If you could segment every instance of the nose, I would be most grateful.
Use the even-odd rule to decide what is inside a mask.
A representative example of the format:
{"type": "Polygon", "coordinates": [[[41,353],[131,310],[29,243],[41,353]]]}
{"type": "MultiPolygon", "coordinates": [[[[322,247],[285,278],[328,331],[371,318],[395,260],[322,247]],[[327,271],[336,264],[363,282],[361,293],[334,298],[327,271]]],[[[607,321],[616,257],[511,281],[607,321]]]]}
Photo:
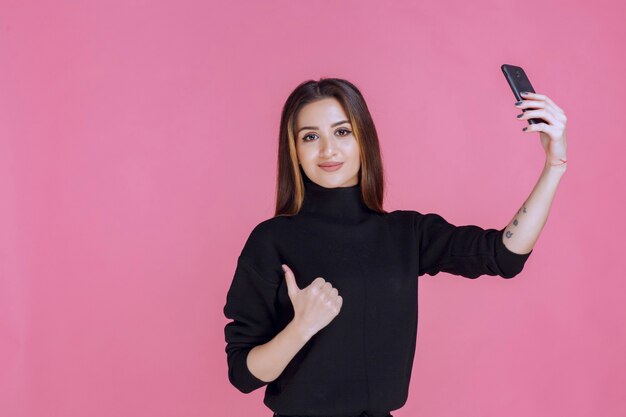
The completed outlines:
{"type": "Polygon", "coordinates": [[[334,154],[335,150],[335,144],[333,138],[323,137],[319,139],[321,144],[320,153],[323,157],[329,157],[334,154]]]}

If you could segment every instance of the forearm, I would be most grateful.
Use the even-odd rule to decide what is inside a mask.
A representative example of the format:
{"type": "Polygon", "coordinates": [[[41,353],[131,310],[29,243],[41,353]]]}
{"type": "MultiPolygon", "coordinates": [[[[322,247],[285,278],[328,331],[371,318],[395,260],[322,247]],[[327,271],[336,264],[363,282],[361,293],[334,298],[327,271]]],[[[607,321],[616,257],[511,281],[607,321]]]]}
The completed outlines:
{"type": "Polygon", "coordinates": [[[259,345],[250,350],[247,359],[247,365],[251,373],[263,381],[270,382],[277,378],[297,353],[308,341],[312,336],[303,330],[295,321],[291,321],[288,325],[271,340],[265,344],[259,345]]]}
{"type": "Polygon", "coordinates": [[[530,195],[512,219],[505,229],[502,240],[505,246],[514,253],[525,254],[532,250],[546,222],[557,189],[561,179],[566,170],[566,165],[554,167],[550,166],[547,161],[541,175],[530,195]]]}

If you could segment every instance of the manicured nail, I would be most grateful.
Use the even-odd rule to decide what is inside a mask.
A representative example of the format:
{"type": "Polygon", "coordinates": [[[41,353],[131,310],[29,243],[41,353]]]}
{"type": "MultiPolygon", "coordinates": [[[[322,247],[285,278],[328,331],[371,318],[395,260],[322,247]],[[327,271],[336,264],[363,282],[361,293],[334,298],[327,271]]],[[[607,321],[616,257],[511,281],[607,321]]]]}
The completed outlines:
{"type": "Polygon", "coordinates": [[[526,131],[527,129],[527,127],[525,127],[521,130],[526,131]]]}
{"type": "Polygon", "coordinates": [[[515,117],[520,118],[523,116],[523,115],[524,114],[520,114],[515,117]]]}
{"type": "Polygon", "coordinates": [[[519,101],[515,103],[515,105],[519,105],[522,104],[523,101],[519,101]]]}

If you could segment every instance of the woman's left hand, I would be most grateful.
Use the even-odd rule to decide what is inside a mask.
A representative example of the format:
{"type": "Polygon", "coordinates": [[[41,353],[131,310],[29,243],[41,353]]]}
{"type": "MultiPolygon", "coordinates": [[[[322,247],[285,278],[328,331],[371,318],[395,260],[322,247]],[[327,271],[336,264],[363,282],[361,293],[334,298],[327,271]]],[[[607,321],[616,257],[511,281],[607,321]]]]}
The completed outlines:
{"type": "Polygon", "coordinates": [[[526,132],[540,132],[540,139],[543,147],[546,153],[546,163],[553,165],[563,165],[567,159],[566,154],[567,147],[566,134],[566,128],[567,118],[563,110],[556,105],[548,96],[530,92],[522,95],[523,99],[521,104],[515,106],[522,109],[530,109],[523,112],[518,120],[526,120],[534,118],[538,118],[543,119],[546,123],[529,124],[525,129],[526,132]]]}

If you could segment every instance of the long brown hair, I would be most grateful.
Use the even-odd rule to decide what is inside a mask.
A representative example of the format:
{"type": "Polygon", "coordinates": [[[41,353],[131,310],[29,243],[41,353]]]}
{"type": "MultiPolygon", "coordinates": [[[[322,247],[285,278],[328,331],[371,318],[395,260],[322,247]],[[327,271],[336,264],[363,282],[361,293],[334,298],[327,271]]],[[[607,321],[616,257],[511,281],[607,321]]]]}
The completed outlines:
{"type": "Polygon", "coordinates": [[[297,214],[301,207],[304,199],[304,172],[297,161],[295,128],[296,117],[300,109],[307,104],[328,97],[338,99],[347,115],[360,150],[360,164],[359,175],[363,201],[370,209],[382,213],[387,213],[383,208],[384,186],[383,168],[378,137],[374,123],[362,94],[355,85],[344,79],[332,78],[320,78],[320,81],[311,80],[303,82],[290,94],[284,105],[281,116],[279,136],[277,186],[275,216],[297,214]]]}

